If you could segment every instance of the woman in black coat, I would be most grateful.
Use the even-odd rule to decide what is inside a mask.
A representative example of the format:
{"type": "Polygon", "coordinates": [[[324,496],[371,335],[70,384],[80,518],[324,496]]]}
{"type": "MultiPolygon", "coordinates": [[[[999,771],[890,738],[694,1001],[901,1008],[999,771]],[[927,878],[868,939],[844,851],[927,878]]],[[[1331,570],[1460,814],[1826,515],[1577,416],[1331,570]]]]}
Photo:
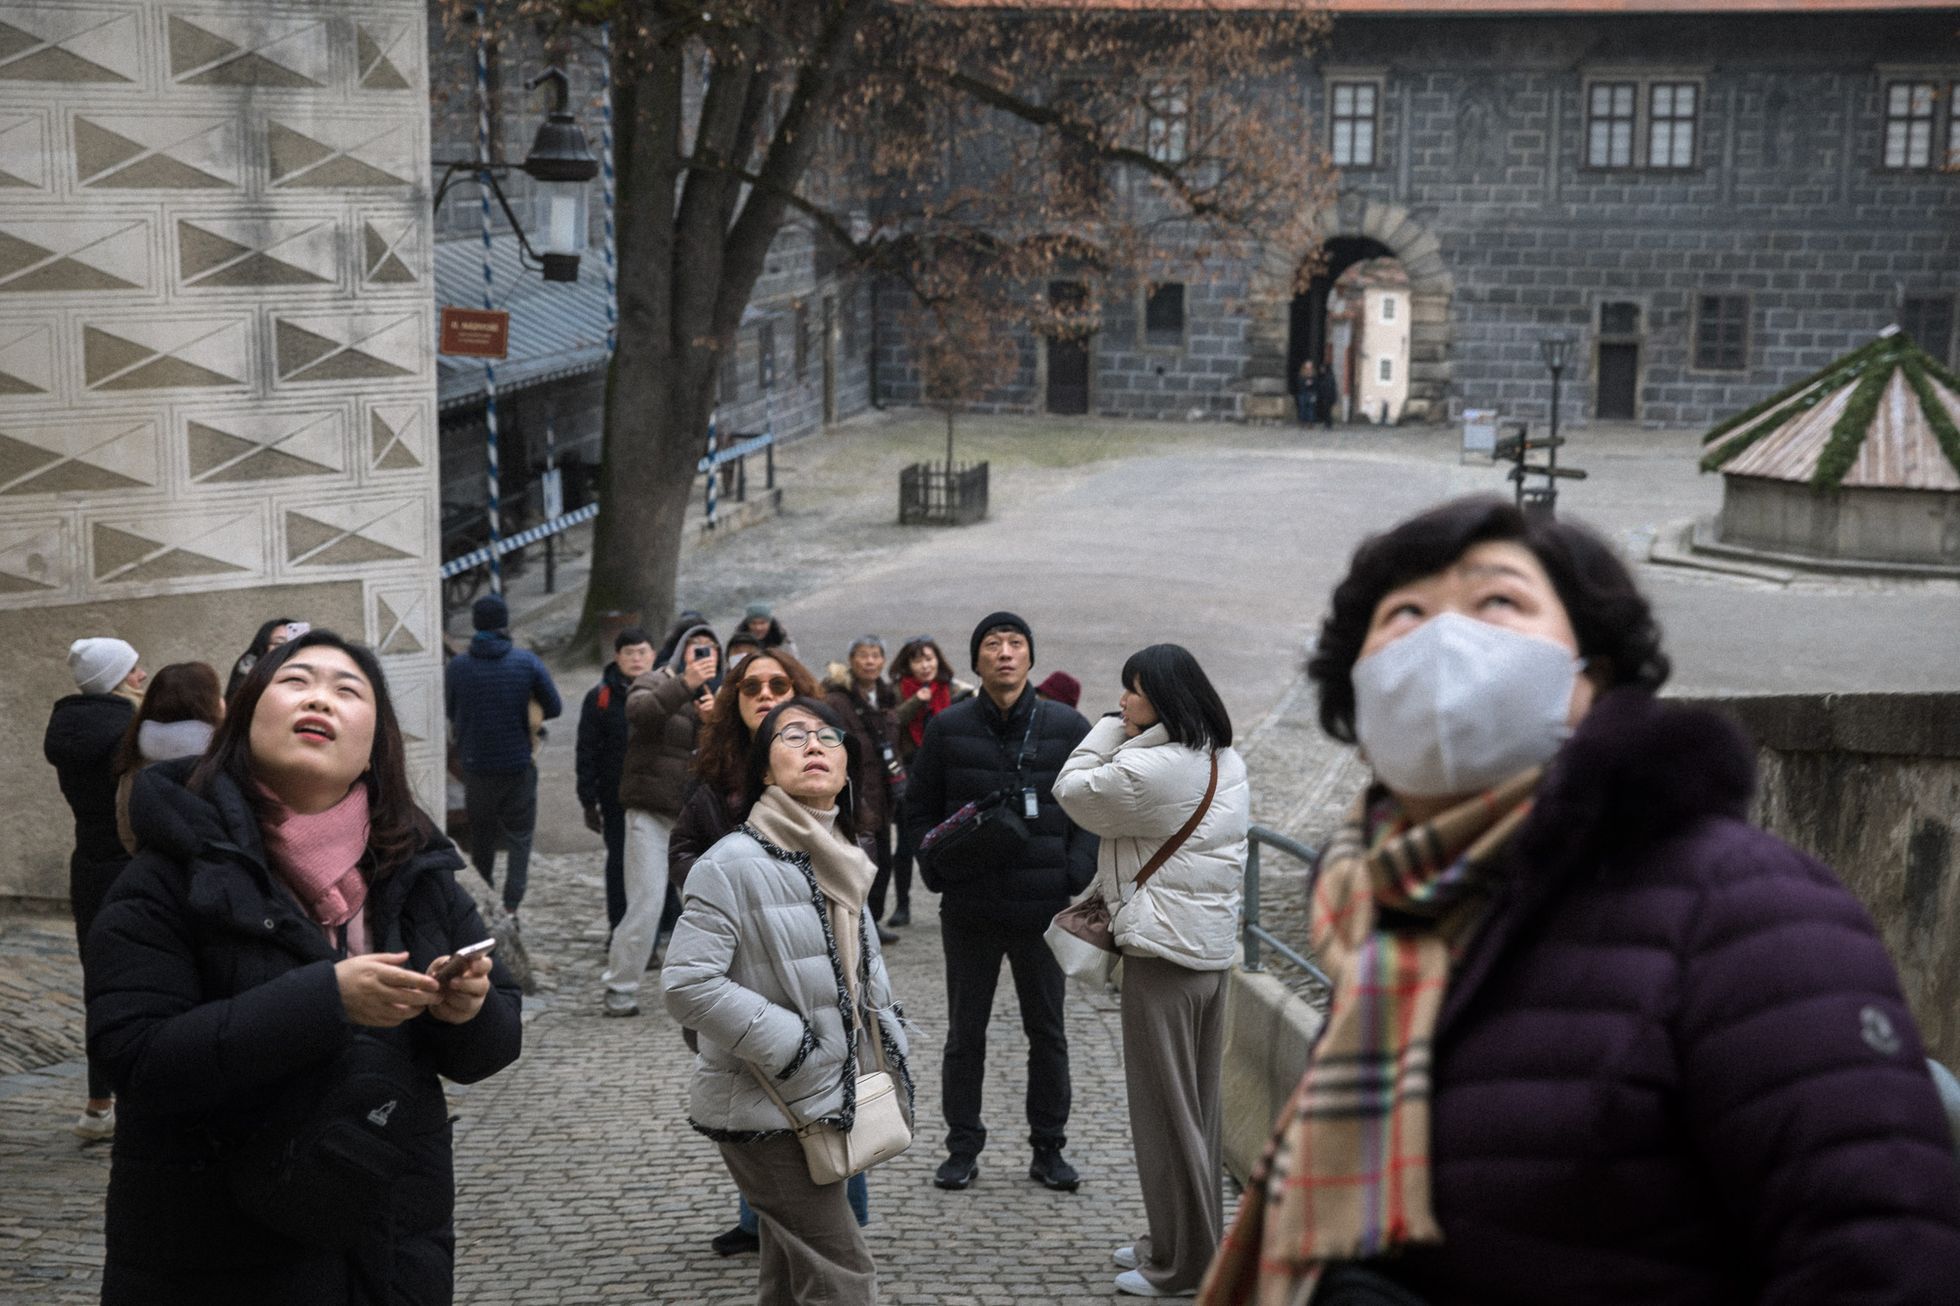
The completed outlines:
{"type": "Polygon", "coordinates": [[[512,1063],[520,1053],[519,988],[481,956],[444,983],[431,977],[452,952],[488,934],[455,878],[459,855],[412,801],[399,730],[379,663],[371,652],[318,630],[267,653],[248,675],[205,756],[152,766],[134,786],[130,812],[143,850],[118,880],[87,941],[89,1052],[108,1066],[121,1106],[107,1199],[104,1303],[448,1303],[452,1290],[452,1143],[439,1075],[474,1083],[512,1063]],[[387,1175],[369,1190],[322,1179],[306,1140],[329,1120],[387,1175]],[[290,1148],[301,1160],[285,1173],[264,1158],[290,1148]],[[378,1082],[377,1110],[347,1109],[378,1082]]]}

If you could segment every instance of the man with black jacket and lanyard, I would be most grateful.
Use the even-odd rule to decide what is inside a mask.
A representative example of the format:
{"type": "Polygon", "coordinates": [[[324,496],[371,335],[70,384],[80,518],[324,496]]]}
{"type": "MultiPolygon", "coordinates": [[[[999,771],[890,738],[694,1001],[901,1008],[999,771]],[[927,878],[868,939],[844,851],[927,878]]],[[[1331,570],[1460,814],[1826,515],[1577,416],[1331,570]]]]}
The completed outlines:
{"type": "Polygon", "coordinates": [[[970,640],[971,665],[981,678],[983,692],[953,705],[932,719],[908,771],[903,813],[916,847],[932,829],[970,803],[989,798],[1021,819],[1004,823],[1025,838],[1002,843],[1001,824],[990,824],[980,852],[921,852],[921,872],[927,887],[942,894],[941,918],[948,988],[949,1026],[943,1063],[942,1104],[948,1125],[947,1157],[934,1178],[940,1188],[964,1189],[974,1181],[987,1132],[981,1120],[987,1027],[1003,958],[1011,968],[1029,1047],[1026,1108],[1033,1154],[1029,1177],[1053,1189],[1073,1192],[1079,1176],[1062,1155],[1071,1097],[1064,1009],[1065,977],[1042,939],[1051,917],[1087,886],[1095,871],[1097,839],[1068,820],[1050,792],[1062,765],[1090,728],[1085,718],[1060,703],[1040,700],[1027,684],[1035,655],[1030,626],[1015,613],[997,612],[981,620],[970,640]]]}

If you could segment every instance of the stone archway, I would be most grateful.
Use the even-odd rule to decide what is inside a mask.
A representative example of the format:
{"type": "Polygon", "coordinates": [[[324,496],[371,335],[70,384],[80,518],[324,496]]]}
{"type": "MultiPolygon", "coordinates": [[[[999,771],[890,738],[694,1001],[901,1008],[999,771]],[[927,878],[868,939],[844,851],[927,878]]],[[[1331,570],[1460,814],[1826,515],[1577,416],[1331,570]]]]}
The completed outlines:
{"type": "MultiPolygon", "coordinates": [[[[1448,418],[1450,303],[1455,287],[1443,261],[1439,239],[1401,206],[1350,194],[1322,214],[1316,225],[1320,243],[1346,236],[1380,243],[1398,259],[1411,280],[1410,388],[1404,421],[1441,422],[1448,418]]],[[[1287,370],[1290,316],[1296,272],[1304,254],[1296,249],[1270,248],[1264,252],[1252,279],[1250,345],[1245,413],[1248,418],[1285,419],[1291,415],[1287,370]]]]}

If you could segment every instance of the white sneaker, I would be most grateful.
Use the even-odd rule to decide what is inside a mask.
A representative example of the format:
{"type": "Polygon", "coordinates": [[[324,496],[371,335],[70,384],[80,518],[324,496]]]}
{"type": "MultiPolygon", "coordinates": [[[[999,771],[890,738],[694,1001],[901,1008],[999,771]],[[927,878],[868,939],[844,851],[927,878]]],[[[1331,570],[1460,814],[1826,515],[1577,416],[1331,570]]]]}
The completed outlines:
{"type": "Polygon", "coordinates": [[[604,1016],[612,1017],[633,1017],[640,1014],[635,994],[608,989],[605,993],[603,1005],[604,1016]]]}
{"type": "Polygon", "coordinates": [[[1120,1293],[1144,1297],[1192,1297],[1196,1295],[1196,1289],[1179,1292],[1173,1292],[1160,1289],[1151,1284],[1138,1270],[1131,1269],[1115,1277],[1115,1286],[1120,1293]]]}
{"type": "Polygon", "coordinates": [[[1139,1267],[1134,1245],[1129,1245],[1115,1249],[1111,1256],[1112,1263],[1118,1268],[1124,1270],[1134,1270],[1139,1267]]]}
{"type": "Polygon", "coordinates": [[[72,1132],[85,1142],[99,1142],[111,1139],[115,1131],[115,1110],[113,1104],[100,1114],[85,1109],[72,1126],[72,1132]]]}

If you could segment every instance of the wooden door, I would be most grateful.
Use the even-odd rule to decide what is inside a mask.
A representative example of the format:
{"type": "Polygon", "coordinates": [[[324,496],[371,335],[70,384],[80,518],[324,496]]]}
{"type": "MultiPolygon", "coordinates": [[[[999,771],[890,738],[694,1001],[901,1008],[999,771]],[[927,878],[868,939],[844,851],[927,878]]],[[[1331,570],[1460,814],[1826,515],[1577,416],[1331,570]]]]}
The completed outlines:
{"type": "Polygon", "coordinates": [[[1599,419],[1631,421],[1637,417],[1639,363],[1639,344],[1630,342],[1602,342],[1598,348],[1596,415],[1599,419]]]}
{"type": "MultiPolygon", "coordinates": [[[[1087,335],[1049,336],[1046,342],[1047,379],[1046,408],[1048,412],[1060,415],[1084,415],[1090,410],[1089,376],[1090,360],[1089,342],[1087,335]]],[[[1051,283],[1049,290],[1051,303],[1058,309],[1066,310],[1079,305],[1086,299],[1086,290],[1079,282],[1058,281],[1051,283]]]]}
{"type": "Polygon", "coordinates": [[[822,403],[823,421],[827,424],[837,421],[837,387],[836,304],[834,296],[825,296],[822,305],[822,403]]]}

